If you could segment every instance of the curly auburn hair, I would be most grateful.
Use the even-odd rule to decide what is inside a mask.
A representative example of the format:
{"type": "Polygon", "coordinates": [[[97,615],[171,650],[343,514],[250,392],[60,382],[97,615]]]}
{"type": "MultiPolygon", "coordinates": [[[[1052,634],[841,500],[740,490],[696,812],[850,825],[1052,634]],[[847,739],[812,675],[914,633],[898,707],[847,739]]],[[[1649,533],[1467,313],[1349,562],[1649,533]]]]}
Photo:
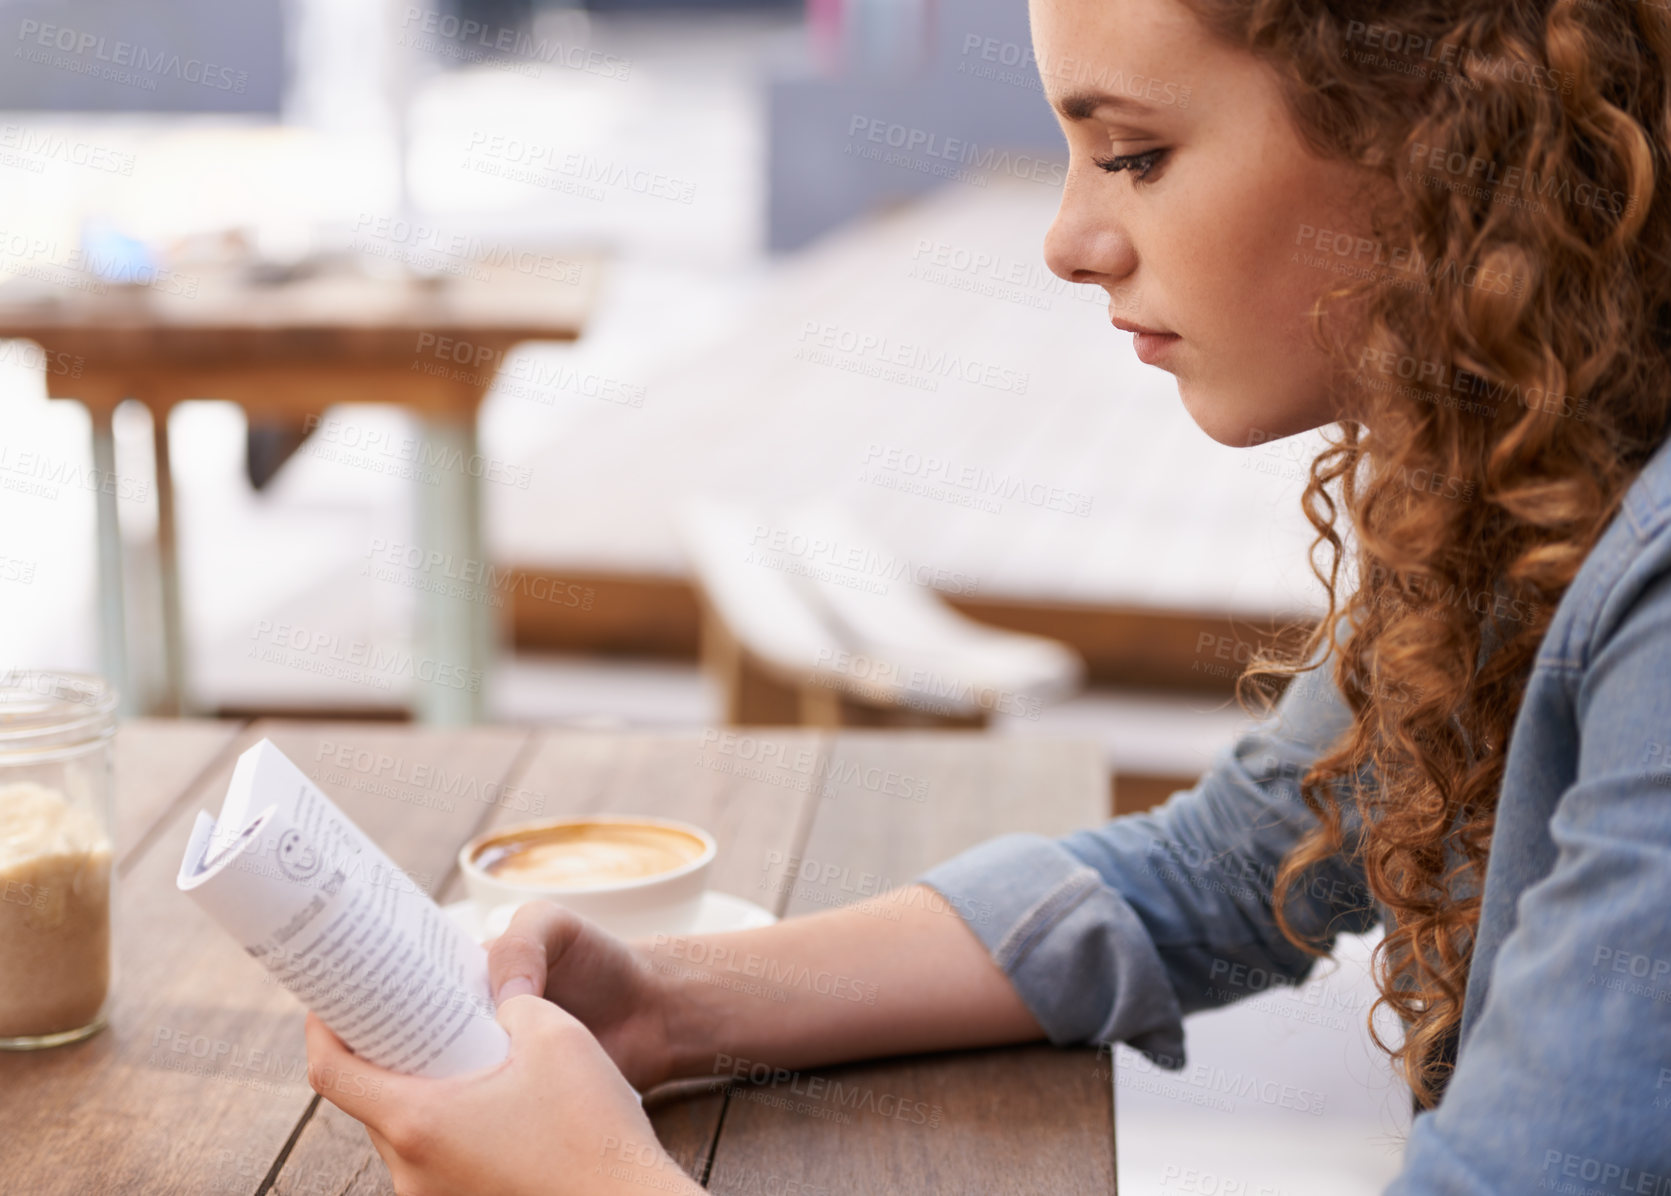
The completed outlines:
{"type": "Polygon", "coordinates": [[[1298,132],[1317,154],[1357,162],[1375,182],[1373,253],[1355,245],[1312,316],[1314,334],[1334,359],[1347,412],[1313,462],[1301,503],[1316,532],[1309,563],[1328,593],[1328,611],[1297,649],[1263,648],[1240,677],[1238,697],[1265,710],[1280,684],[1329,661],[1354,721],[1301,778],[1301,794],[1318,821],[1281,863],[1272,902],[1282,932],[1314,956],[1324,950],[1295,931],[1285,909],[1310,868],[1340,850],[1357,853],[1373,896],[1392,915],[1373,962],[1379,993],[1369,1031],[1406,1077],[1418,1108],[1437,1104],[1450,1073],[1508,740],[1535,654],[1557,604],[1651,451],[1666,437],[1671,403],[1671,206],[1658,190],[1671,139],[1671,0],[1185,0],[1211,33],[1262,58],[1277,73],[1298,132]],[[1404,1022],[1403,1044],[1390,1047],[1374,1029],[1382,1005],[1404,1022]],[[1349,794],[1362,823],[1347,848],[1340,807],[1349,794]],[[1355,566],[1355,588],[1339,599],[1347,559],[1355,566]],[[1350,517],[1350,552],[1335,524],[1342,510],[1350,517]]]}

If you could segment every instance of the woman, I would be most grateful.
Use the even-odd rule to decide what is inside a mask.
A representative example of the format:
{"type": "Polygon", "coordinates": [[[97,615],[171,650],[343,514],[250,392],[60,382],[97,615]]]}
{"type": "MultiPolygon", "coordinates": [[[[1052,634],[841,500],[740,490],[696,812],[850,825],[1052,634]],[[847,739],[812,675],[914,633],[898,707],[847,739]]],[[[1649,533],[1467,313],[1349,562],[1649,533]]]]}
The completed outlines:
{"type": "MultiPolygon", "coordinates": [[[[864,1056],[1025,1041],[1129,1042],[1165,1067],[1182,1065],[1182,1015],[1241,995],[1222,986],[1227,960],[1301,979],[1338,932],[1385,925],[1376,982],[1406,1031],[1392,1051],[1419,1108],[1395,1192],[1527,1192],[1588,1179],[1648,1192],[1671,1172],[1671,943],[1671,464],[1671,259],[1663,178],[1671,117],[1671,15],[1645,0],[1442,0],[1398,6],[1332,0],[1034,0],[1031,20],[1045,90],[1070,143],[1070,169],[1045,256],[1060,277],[1102,286],[1141,358],[1174,374],[1189,414],[1217,441],[1246,446],[1337,423],[1304,494],[1330,610],[1312,639],[1289,658],[1256,661],[1250,682],[1291,681],[1271,717],[1162,808],[1062,838],[1007,835],[933,868],[902,899],[897,923],[839,909],[714,939],[736,951],[862,976],[883,997],[871,1006],[794,991],[782,1005],[701,982],[700,969],[657,970],[649,947],[618,942],[546,905],[525,906],[490,954],[512,1056],[500,1069],[446,1082],[382,1076],[379,1101],[325,1093],[365,1123],[403,1193],[622,1191],[688,1185],[660,1152],[633,1092],[671,1077],[712,1074],[719,1054],[795,1068],[864,1056]]],[[[313,1022],[309,1055],[317,1066],[369,1071],[313,1022]]]]}

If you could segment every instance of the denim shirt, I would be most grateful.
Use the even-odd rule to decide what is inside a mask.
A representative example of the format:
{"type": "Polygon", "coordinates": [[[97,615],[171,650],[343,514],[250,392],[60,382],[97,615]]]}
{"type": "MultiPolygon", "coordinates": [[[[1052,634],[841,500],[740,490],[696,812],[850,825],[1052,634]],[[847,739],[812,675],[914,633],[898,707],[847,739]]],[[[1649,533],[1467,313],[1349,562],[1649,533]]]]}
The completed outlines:
{"type": "MultiPolygon", "coordinates": [[[[1656,450],[1556,608],[1538,652],[1510,737],[1455,1058],[1442,1101],[1412,1123],[1402,1171],[1386,1191],[1398,1196],[1552,1191],[1671,1194],[1671,440],[1656,450]]],[[[1277,864],[1315,819],[1299,797],[1298,778],[1351,722],[1328,663],[1294,679],[1269,718],[1222,751],[1200,781],[1157,808],[1057,838],[1018,833],[986,841],[919,876],[958,909],[1056,1044],[1127,1042],[1164,1068],[1184,1066],[1183,1015],[1269,988],[1272,976],[1299,983],[1316,961],[1280,934],[1270,909],[1277,864]]],[[[1289,912],[1297,927],[1332,944],[1337,933],[1369,930],[1382,916],[1348,850],[1315,874],[1289,912]]]]}

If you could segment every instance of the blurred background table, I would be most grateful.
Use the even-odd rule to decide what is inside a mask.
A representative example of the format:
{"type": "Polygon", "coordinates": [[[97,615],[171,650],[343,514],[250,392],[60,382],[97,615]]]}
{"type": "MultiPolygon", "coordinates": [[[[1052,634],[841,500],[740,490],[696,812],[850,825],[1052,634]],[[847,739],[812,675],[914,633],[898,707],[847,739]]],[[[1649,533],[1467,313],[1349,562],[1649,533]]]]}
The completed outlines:
{"type": "MultiPolygon", "coordinates": [[[[94,478],[117,479],[112,419],[116,406],[131,397],[150,409],[154,429],[163,673],[155,714],[185,713],[184,640],[168,430],[168,413],[177,402],[207,398],[233,401],[255,422],[263,419],[311,433],[326,424],[325,409],[336,403],[391,403],[415,413],[422,431],[414,442],[349,446],[376,455],[379,468],[417,481],[419,543],[459,562],[484,562],[480,488],[485,461],[477,445],[476,411],[512,347],[525,340],[572,341],[582,330],[602,264],[595,257],[565,258],[530,250],[492,266],[474,263],[455,273],[428,276],[304,266],[266,279],[243,269],[161,271],[148,285],[115,285],[87,276],[86,286],[33,286],[26,277],[0,288],[0,337],[32,340],[44,350],[48,395],[84,403],[92,419],[94,478]]],[[[495,636],[485,595],[462,601],[430,591],[422,595],[419,642],[423,657],[480,682],[495,636]]],[[[122,548],[114,484],[97,490],[101,667],[135,710],[124,613],[122,548]]],[[[480,686],[418,685],[419,713],[431,723],[469,723],[481,716],[480,686]]]]}
{"type": "MultiPolygon", "coordinates": [[[[1102,755],[1092,743],[998,740],[964,732],[785,731],[624,734],[508,728],[422,729],[373,724],[146,720],[125,723],[117,739],[118,857],[117,983],[108,1029],[81,1043],[40,1053],[0,1054],[0,1146],[6,1190],[53,1196],[112,1191],[369,1195],[393,1190],[361,1127],[313,1094],[306,1081],[301,1008],[173,886],[183,845],[198,808],[218,809],[237,753],[269,736],[431,893],[446,901],[463,896],[453,865],[458,845],[482,828],[532,816],[613,811],[677,816],[707,826],[721,842],[712,885],[788,916],[849,902],[994,834],[1021,829],[1057,834],[1097,821],[1107,806],[1102,755]],[[807,861],[865,883],[805,881],[807,861]],[[366,773],[338,761],[372,760],[366,773]]],[[[795,1088],[689,1080],[652,1091],[645,1099],[659,1137],[678,1161],[716,1193],[1112,1193],[1115,1185],[1112,1070],[1104,1054],[1039,1046],[885,1060],[799,1073],[795,1088]],[[886,1115],[903,1104],[925,1120],[886,1115]]]]}

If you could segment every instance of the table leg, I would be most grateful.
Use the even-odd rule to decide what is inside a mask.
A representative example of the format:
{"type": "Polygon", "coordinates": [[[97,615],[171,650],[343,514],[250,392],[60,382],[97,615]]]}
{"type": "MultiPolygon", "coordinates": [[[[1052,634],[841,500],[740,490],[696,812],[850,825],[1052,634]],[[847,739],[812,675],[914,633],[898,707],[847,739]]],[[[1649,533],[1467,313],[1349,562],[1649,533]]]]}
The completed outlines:
{"type": "Polygon", "coordinates": [[[186,713],[185,686],[185,653],[176,532],[176,521],[168,431],[169,408],[153,408],[154,452],[158,509],[157,540],[163,648],[161,689],[156,701],[156,713],[172,717],[183,717],[186,713]]]}
{"type": "Polygon", "coordinates": [[[417,715],[431,725],[464,725],[482,720],[484,691],[497,630],[492,588],[485,584],[485,555],[482,545],[480,479],[483,464],[478,453],[474,413],[466,416],[428,416],[423,421],[426,461],[418,479],[418,543],[442,555],[446,563],[431,579],[439,584],[419,589],[419,636],[413,671],[417,715]]]}
{"type": "Polygon", "coordinates": [[[139,704],[130,684],[125,615],[123,554],[117,505],[116,467],[111,408],[102,404],[89,410],[92,426],[92,447],[95,476],[102,480],[95,490],[97,553],[97,600],[100,640],[100,668],[106,680],[119,692],[119,712],[126,717],[138,713],[139,704]]]}

